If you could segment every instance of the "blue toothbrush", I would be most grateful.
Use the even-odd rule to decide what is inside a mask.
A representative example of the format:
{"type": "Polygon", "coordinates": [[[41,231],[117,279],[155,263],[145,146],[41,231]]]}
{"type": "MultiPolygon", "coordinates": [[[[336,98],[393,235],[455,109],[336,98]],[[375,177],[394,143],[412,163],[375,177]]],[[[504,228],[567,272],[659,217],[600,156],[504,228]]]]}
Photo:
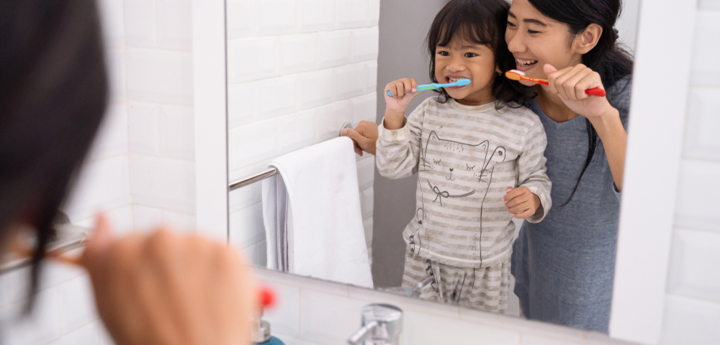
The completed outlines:
{"type": "MultiPolygon", "coordinates": [[[[462,79],[452,83],[445,83],[447,84],[436,83],[421,85],[419,85],[414,93],[417,93],[434,89],[447,87],[460,86],[465,86],[471,83],[470,79],[462,79]]],[[[388,96],[392,97],[391,91],[388,91],[388,96]]]]}

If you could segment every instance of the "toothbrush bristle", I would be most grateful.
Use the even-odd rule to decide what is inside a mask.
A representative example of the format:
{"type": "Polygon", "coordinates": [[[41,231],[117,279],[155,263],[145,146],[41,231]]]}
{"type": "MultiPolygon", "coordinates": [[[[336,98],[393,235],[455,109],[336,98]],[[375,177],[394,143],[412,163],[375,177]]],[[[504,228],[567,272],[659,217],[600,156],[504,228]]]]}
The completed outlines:
{"type": "Polygon", "coordinates": [[[463,78],[463,79],[458,80],[457,83],[458,86],[462,86],[469,85],[471,81],[470,80],[470,79],[463,78]]]}
{"type": "Polygon", "coordinates": [[[510,70],[510,72],[518,74],[522,76],[525,76],[525,73],[521,71],[515,69],[511,69],[513,70],[510,70]]]}

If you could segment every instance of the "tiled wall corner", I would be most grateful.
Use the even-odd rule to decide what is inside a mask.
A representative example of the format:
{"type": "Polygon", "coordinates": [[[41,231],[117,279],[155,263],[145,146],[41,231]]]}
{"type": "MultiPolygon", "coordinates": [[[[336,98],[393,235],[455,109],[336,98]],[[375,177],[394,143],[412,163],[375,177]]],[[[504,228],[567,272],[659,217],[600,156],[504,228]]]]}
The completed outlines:
{"type": "Polygon", "coordinates": [[[717,266],[720,261],[720,217],[714,206],[714,192],[720,189],[720,151],[718,111],[720,95],[720,83],[713,77],[720,77],[720,69],[710,61],[709,55],[720,53],[716,44],[709,44],[720,32],[720,2],[716,0],[700,0],[698,6],[690,81],[683,152],[677,189],[678,194],[675,215],[675,224],[668,273],[665,314],[661,344],[719,344],[720,338],[720,282],[717,266]]]}
{"type": "MultiPolygon", "coordinates": [[[[379,0],[357,0],[231,0],[227,2],[228,48],[228,83],[229,164],[231,180],[247,176],[265,169],[269,161],[278,156],[337,136],[342,123],[347,121],[355,125],[362,120],[375,121],[375,87],[377,74],[379,0]]],[[[234,248],[244,248],[255,264],[263,264],[266,247],[261,211],[260,184],[230,192],[230,241],[234,248]]],[[[368,155],[357,160],[364,225],[368,234],[372,228],[372,184],[374,176],[374,158],[368,155]]],[[[366,238],[370,244],[371,234],[366,238]]]]}

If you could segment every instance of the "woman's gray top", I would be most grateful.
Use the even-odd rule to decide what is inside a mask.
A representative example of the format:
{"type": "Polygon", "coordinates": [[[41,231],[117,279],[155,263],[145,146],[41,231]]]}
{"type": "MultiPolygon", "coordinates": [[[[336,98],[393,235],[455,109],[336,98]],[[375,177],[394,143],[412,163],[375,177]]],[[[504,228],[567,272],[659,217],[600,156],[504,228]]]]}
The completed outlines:
{"type": "MultiPolygon", "coordinates": [[[[563,123],[557,123],[546,116],[533,99],[527,106],[540,117],[545,129],[548,143],[545,153],[547,174],[552,182],[551,196],[553,207],[542,222],[535,224],[525,222],[513,247],[511,270],[516,280],[515,290],[526,318],[607,333],[611,303],[615,263],[620,197],[616,190],[603,146],[599,139],[591,162],[584,174],[573,197],[567,205],[562,206],[570,196],[586,161],[589,143],[585,117],[581,116],[563,123]]],[[[630,84],[628,76],[614,85],[607,93],[608,100],[619,112],[623,126],[627,129],[628,111],[630,100],[630,84]]]]}

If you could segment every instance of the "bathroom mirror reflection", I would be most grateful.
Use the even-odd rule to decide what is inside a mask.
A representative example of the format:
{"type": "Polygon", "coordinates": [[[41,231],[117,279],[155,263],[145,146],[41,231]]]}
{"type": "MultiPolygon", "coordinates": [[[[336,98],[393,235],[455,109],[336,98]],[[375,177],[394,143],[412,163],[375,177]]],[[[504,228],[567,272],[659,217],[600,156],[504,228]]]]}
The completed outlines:
{"type": "Polygon", "coordinates": [[[312,0],[264,1],[227,0],[227,16],[230,245],[243,250],[257,266],[468,307],[607,333],[630,93],[630,75],[639,0],[516,0],[509,4],[502,0],[312,0]],[[469,78],[470,85],[395,97],[422,84],[455,82],[469,78]],[[504,72],[515,69],[531,78],[552,79],[548,87],[506,79],[504,72]],[[604,88],[608,96],[587,95],[579,89],[604,88]],[[347,123],[356,130],[345,134],[358,140],[337,139],[347,123]],[[580,61],[596,69],[575,67],[580,61]],[[357,156],[358,145],[369,151],[357,156]]]}

